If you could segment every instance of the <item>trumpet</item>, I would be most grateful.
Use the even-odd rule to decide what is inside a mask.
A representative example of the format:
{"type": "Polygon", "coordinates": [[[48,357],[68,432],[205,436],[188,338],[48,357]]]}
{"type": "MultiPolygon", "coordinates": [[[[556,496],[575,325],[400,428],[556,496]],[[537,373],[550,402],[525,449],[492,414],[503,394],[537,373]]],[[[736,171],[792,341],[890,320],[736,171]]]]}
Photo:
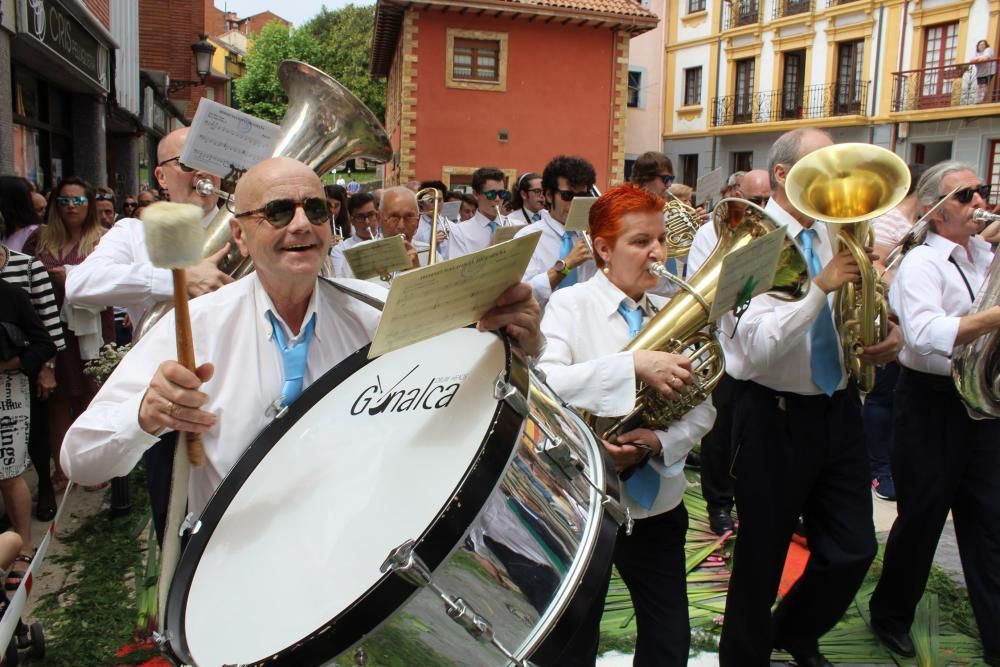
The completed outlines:
{"type": "Polygon", "coordinates": [[[869,392],[874,385],[875,368],[859,359],[865,347],[881,342],[888,334],[888,308],[884,287],[865,248],[875,246],[871,220],[894,208],[905,198],[911,180],[905,161],[889,150],[869,144],[849,143],[821,148],[800,159],[788,172],[785,189],[789,202],[802,213],[812,218],[840,228],[833,240],[835,254],[845,248],[852,254],[862,275],[859,283],[847,283],[837,290],[834,301],[834,315],[843,348],[845,365],[863,392],[869,392]]]}

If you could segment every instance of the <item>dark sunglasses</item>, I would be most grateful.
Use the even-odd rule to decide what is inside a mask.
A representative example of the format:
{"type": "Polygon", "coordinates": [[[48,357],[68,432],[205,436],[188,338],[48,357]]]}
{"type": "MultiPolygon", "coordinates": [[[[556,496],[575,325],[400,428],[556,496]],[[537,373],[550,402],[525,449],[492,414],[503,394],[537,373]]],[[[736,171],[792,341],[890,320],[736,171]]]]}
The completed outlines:
{"type": "Polygon", "coordinates": [[[571,190],[556,190],[561,199],[565,202],[571,202],[575,197],[579,196],[584,197],[592,195],[589,190],[580,192],[575,191],[571,190]]]}
{"type": "Polygon", "coordinates": [[[301,206],[309,222],[315,225],[326,224],[330,218],[329,208],[325,198],[313,197],[300,201],[288,199],[277,199],[268,202],[261,208],[234,214],[235,219],[261,214],[269,224],[276,228],[281,228],[288,225],[294,217],[297,208],[301,206]]]}
{"type": "Polygon", "coordinates": [[[179,167],[182,171],[186,173],[190,173],[195,171],[195,169],[180,162],[180,156],[176,156],[163,161],[157,165],[161,167],[171,162],[176,161],[179,167]]]}
{"type": "Polygon", "coordinates": [[[760,207],[765,207],[771,197],[762,196],[745,196],[742,198],[760,207]]]}
{"type": "Polygon", "coordinates": [[[82,206],[88,202],[87,197],[83,195],[77,196],[60,196],[56,197],[56,201],[59,206],[67,206],[71,205],[78,207],[82,206]]]}
{"type": "MultiPolygon", "coordinates": [[[[991,190],[991,186],[987,184],[982,184],[974,188],[965,188],[957,191],[951,196],[961,204],[967,204],[971,202],[975,194],[979,194],[984,201],[989,199],[991,190]]],[[[938,200],[944,199],[948,195],[944,195],[938,200]]]]}
{"type": "Polygon", "coordinates": [[[485,191],[482,193],[488,200],[493,201],[498,197],[504,201],[508,201],[511,197],[511,193],[506,190],[501,189],[499,190],[493,190],[485,191]]]}
{"type": "Polygon", "coordinates": [[[135,202],[127,201],[122,204],[123,209],[124,208],[134,208],[138,206],[139,205],[135,202]]]}
{"type": "Polygon", "coordinates": [[[675,176],[670,174],[660,175],[660,177],[664,185],[668,187],[673,184],[675,180],[675,176]]]}
{"type": "Polygon", "coordinates": [[[95,193],[95,199],[101,201],[109,201],[114,202],[114,195],[110,194],[102,193],[95,193]]]}

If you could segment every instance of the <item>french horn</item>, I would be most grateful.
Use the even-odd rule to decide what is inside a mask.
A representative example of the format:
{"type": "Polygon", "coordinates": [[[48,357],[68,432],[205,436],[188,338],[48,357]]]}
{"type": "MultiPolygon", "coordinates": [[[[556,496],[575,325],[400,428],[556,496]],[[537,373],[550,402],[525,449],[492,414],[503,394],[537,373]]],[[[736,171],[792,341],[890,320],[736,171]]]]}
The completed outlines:
{"type": "MultiPolygon", "coordinates": [[[[381,123],[357,97],[333,78],[316,68],[298,61],[286,60],[278,68],[278,78],[288,98],[288,107],[281,123],[282,136],[272,155],[276,157],[290,157],[306,164],[321,176],[332,168],[352,158],[363,158],[378,162],[386,162],[391,158],[392,150],[388,137],[381,123]]],[[[205,229],[203,257],[209,257],[232,241],[230,222],[233,216],[230,204],[221,207],[205,229]]],[[[236,280],[253,271],[252,261],[242,256],[233,243],[229,251],[219,264],[219,270],[236,280]]],[[[172,307],[169,301],[154,305],[135,327],[133,336],[137,341],[172,307]]]]}
{"type": "Polygon", "coordinates": [[[846,143],[821,148],[801,158],[788,172],[784,188],[789,202],[804,215],[830,225],[834,255],[846,248],[854,258],[861,273],[861,281],[848,283],[837,290],[834,301],[834,316],[843,349],[845,365],[863,393],[870,391],[874,385],[875,368],[860,358],[865,347],[879,343],[887,336],[889,320],[885,289],[865,248],[875,246],[871,221],[896,207],[905,197],[910,184],[909,169],[901,158],[887,149],[865,143],[846,143]]]}

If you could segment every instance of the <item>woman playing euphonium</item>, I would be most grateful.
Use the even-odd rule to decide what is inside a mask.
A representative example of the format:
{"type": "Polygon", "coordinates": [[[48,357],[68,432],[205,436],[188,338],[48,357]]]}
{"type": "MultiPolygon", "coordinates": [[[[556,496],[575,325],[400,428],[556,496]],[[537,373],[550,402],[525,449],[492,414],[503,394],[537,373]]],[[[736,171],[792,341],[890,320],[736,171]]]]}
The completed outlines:
{"type": "MultiPolygon", "coordinates": [[[[590,211],[589,226],[599,272],[586,282],[555,292],[549,302],[541,324],[548,343],[538,363],[552,387],[566,402],[600,417],[616,417],[628,414],[634,406],[637,379],[672,397],[691,382],[690,365],[684,356],[647,350],[627,352],[621,350],[667,300],[650,292],[658,283],[649,266],[666,258],[663,199],[630,183],[612,189],[601,196],[590,211]]],[[[683,550],[688,516],[681,501],[686,482],[682,469],[689,450],[710,429],[716,413],[709,400],[690,411],[666,432],[640,428],[621,434],[615,441],[603,443],[622,480],[622,497],[636,521],[631,536],[620,532],[613,560],[631,593],[636,613],[638,635],[634,665],[686,665],[689,637],[683,550]]],[[[593,663],[594,656],[582,654],[589,639],[596,653],[598,628],[604,596],[595,596],[590,635],[583,629],[577,635],[587,637],[579,646],[568,647],[561,664],[593,663]]]]}

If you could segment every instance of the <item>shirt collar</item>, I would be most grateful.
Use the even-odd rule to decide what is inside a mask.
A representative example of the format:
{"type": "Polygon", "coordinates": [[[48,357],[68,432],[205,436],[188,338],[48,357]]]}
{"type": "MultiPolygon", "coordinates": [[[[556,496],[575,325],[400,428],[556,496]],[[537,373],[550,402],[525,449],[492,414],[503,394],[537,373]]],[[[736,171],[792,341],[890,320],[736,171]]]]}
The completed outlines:
{"type": "Polygon", "coordinates": [[[643,295],[639,302],[635,302],[609,280],[603,272],[599,270],[587,283],[591,283],[607,316],[617,316],[620,304],[624,301],[630,309],[638,305],[642,307],[645,315],[650,315],[651,311],[647,295],[643,295]]]}
{"type": "MultiPolygon", "coordinates": [[[[301,327],[298,335],[292,336],[290,328],[277,311],[270,297],[260,282],[258,274],[254,273],[251,278],[254,282],[255,303],[257,304],[258,316],[264,324],[264,330],[269,340],[273,337],[273,328],[270,313],[284,330],[289,343],[297,343],[305,332],[305,326],[301,327]]],[[[318,278],[308,304],[303,323],[307,323],[311,317],[316,316],[313,334],[315,338],[320,339],[321,329],[317,309],[317,304],[319,289],[318,278]]]]}
{"type": "MultiPolygon", "coordinates": [[[[925,238],[925,243],[940,257],[947,262],[950,257],[956,256],[956,250],[960,251],[956,259],[960,258],[964,260],[969,257],[961,246],[929,230],[925,238]]],[[[992,259],[991,245],[976,236],[969,238],[969,248],[971,252],[973,266],[977,267],[988,266],[992,259]]]]}
{"type": "MultiPolygon", "coordinates": [[[[799,234],[806,228],[794,217],[787,211],[772,197],[768,202],[764,209],[766,214],[770,217],[780,226],[785,227],[787,238],[798,241],[799,234]]],[[[814,221],[810,229],[817,231],[813,241],[821,245],[828,242],[828,234],[825,225],[822,221],[814,221]]]]}
{"type": "Polygon", "coordinates": [[[499,227],[500,223],[500,217],[498,213],[497,217],[492,221],[479,211],[477,211],[474,218],[483,228],[488,227],[490,223],[496,223],[499,227]]]}

